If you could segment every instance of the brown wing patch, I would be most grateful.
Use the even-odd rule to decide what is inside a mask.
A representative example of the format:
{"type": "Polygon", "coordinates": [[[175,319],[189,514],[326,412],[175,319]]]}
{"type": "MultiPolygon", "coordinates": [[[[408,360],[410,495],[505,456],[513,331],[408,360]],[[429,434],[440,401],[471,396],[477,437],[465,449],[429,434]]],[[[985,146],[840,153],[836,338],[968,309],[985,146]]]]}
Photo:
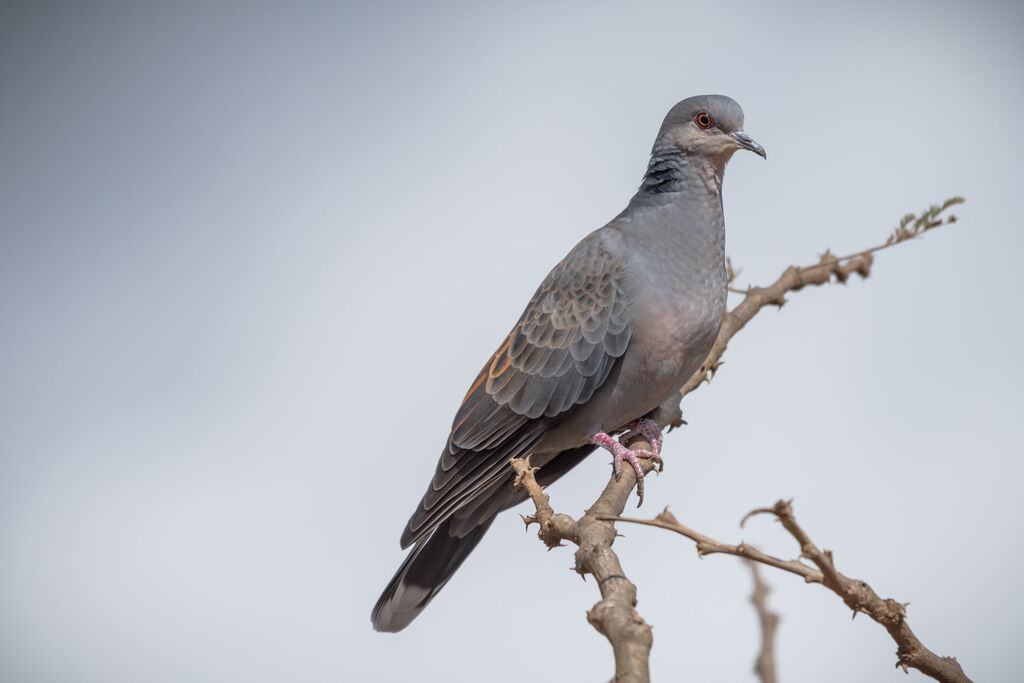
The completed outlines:
{"type": "Polygon", "coordinates": [[[511,364],[511,359],[506,355],[502,355],[502,356],[495,358],[491,365],[488,373],[490,379],[494,379],[500,376],[511,364]]]}

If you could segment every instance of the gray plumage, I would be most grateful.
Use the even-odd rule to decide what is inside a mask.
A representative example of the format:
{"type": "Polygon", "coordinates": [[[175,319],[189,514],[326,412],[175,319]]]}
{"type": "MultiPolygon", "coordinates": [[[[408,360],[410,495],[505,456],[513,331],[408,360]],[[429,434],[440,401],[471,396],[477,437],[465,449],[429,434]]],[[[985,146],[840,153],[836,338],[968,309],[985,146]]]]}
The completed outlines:
{"type": "Polygon", "coordinates": [[[520,503],[524,497],[513,489],[509,458],[530,456],[542,486],[555,481],[595,448],[590,439],[598,432],[617,433],[630,421],[650,415],[697,370],[718,334],[726,306],[725,240],[721,190],[724,166],[738,148],[764,155],[764,150],[742,132],[743,112],[736,102],[719,94],[685,99],[670,110],[657,136],[643,183],[625,210],[605,226],[585,237],[545,278],[507,338],[483,368],[461,404],[432,481],[401,537],[402,548],[416,544],[373,608],[372,619],[376,630],[399,631],[417,616],[471,552],[499,512],[520,503]]]}

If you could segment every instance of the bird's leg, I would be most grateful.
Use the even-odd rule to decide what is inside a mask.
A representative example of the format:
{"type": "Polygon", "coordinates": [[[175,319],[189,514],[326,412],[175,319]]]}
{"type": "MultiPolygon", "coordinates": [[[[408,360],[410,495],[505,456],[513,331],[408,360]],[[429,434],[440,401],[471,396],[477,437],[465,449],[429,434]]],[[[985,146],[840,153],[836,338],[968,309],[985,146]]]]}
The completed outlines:
{"type": "Polygon", "coordinates": [[[651,451],[640,449],[632,450],[623,445],[613,437],[603,432],[599,432],[592,437],[592,442],[612,453],[613,457],[613,471],[616,476],[620,475],[623,461],[628,462],[635,473],[637,481],[638,506],[643,503],[644,489],[644,475],[639,463],[640,458],[650,459],[657,463],[661,462],[660,455],[651,451]]]}
{"type": "MultiPolygon", "coordinates": [[[[646,438],[652,446],[652,452],[656,455],[660,456],[664,438],[661,429],[655,421],[648,418],[640,418],[625,425],[624,428],[627,432],[627,438],[633,434],[637,434],[646,438]]],[[[663,470],[663,461],[657,460],[659,466],[658,471],[663,470]]]]}

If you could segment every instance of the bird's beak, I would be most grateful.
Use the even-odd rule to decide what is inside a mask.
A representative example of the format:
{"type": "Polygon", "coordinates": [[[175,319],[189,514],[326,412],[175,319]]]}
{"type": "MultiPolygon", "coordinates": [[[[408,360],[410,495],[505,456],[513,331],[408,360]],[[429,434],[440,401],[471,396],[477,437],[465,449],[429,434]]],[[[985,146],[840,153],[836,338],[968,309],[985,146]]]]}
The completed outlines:
{"type": "Polygon", "coordinates": [[[741,130],[726,134],[731,138],[742,148],[753,152],[766,159],[766,153],[763,147],[741,130]]]}

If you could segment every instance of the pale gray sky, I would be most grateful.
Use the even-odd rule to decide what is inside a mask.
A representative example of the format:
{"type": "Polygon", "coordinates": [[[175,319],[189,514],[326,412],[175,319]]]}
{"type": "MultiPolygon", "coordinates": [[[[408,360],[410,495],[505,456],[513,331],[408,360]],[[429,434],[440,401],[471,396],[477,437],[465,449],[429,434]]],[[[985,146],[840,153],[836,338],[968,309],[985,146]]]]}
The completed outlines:
{"type": "MultiPolygon", "coordinates": [[[[795,496],[798,518],[845,572],[910,605],[910,624],[929,648],[957,656],[975,681],[1016,679],[1024,600],[1020,477],[1021,307],[1015,295],[1023,241],[1017,204],[1024,175],[1022,10],[1016,3],[651,3],[265,4],[6,3],[0,14],[0,680],[22,682],[423,681],[607,680],[611,651],[584,619],[598,592],[571,573],[572,550],[546,551],[511,512],[498,519],[482,545],[419,620],[397,636],[371,632],[369,609],[402,558],[397,536],[430,477],[461,395],[545,274],[578,239],[619,212],[638,184],[658,123],[674,101],[714,91],[737,98],[768,158],[737,156],[725,182],[728,248],[746,283],[767,283],[789,264],[811,262],[827,247],[842,254],[880,242],[902,214],[961,193],[960,223],[879,256],[871,280],[795,293],[781,312],[766,311],[734,340],[717,380],[684,402],[688,426],[667,438],[667,471],[648,485],[646,515],[670,504],[681,521],[707,533],[793,557],[796,546],[769,520],[736,525],[749,508],[795,496]]],[[[729,557],[696,558],[692,545],[655,529],[627,528],[616,549],[639,590],[639,611],[655,627],[652,666],[657,680],[751,681],[757,634],[747,569],[729,557]]],[[[903,681],[888,634],[820,588],[768,570],[772,607],[783,615],[777,651],[782,681],[903,681]]],[[[608,457],[598,454],[550,490],[555,508],[576,515],[594,498],[608,475],[608,457]]]]}

